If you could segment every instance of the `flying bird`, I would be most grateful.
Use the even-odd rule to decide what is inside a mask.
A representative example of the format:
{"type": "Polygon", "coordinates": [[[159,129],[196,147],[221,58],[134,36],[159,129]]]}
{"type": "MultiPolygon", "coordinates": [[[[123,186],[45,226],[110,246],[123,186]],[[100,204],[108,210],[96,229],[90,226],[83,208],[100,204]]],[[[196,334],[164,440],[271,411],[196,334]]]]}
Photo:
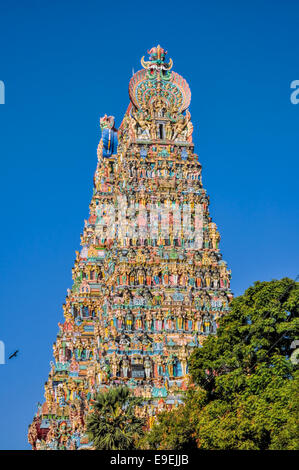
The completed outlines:
{"type": "Polygon", "coordinates": [[[10,359],[14,357],[17,357],[18,352],[20,351],[18,350],[17,349],[14,353],[9,356],[9,360],[10,359]]]}

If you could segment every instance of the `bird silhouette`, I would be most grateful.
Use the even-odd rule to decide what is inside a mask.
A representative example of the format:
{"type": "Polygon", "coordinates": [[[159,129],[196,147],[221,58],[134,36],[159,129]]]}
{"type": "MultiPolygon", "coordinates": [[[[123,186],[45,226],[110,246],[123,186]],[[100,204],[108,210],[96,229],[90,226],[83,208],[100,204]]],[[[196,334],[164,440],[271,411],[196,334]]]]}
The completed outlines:
{"type": "Polygon", "coordinates": [[[18,352],[20,351],[18,350],[17,349],[14,353],[9,356],[9,360],[10,359],[14,357],[17,357],[18,352]]]}

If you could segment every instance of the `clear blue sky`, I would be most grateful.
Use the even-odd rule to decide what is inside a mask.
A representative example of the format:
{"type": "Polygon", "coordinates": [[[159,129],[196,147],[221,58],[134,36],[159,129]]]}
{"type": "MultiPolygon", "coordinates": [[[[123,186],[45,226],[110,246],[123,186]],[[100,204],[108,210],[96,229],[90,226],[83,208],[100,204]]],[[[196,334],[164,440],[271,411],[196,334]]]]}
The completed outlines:
{"type": "Polygon", "coordinates": [[[269,280],[286,276],[294,278],[299,273],[298,252],[298,198],[299,106],[290,103],[290,82],[299,78],[298,56],[299,42],[298,24],[299,4],[295,0],[205,1],[189,1],[111,2],[82,0],[26,1],[2,0],[0,16],[0,79],[6,84],[6,105],[0,105],[0,136],[2,212],[0,273],[1,277],[0,339],[6,343],[6,356],[18,348],[21,354],[0,367],[0,449],[28,449],[26,434],[39,400],[43,398],[43,384],[47,378],[58,321],[62,321],[62,308],[67,288],[71,286],[71,271],[92,192],[93,175],[96,165],[96,149],[100,134],[98,118],[106,113],[115,116],[118,125],[128,104],[128,83],[133,70],[140,69],[140,57],[156,43],[167,49],[174,62],[174,69],[188,80],[192,93],[191,111],[195,132],[196,149],[203,167],[203,182],[211,198],[211,213],[221,232],[221,250],[232,271],[232,289],[237,296],[256,280],[269,280]]]}

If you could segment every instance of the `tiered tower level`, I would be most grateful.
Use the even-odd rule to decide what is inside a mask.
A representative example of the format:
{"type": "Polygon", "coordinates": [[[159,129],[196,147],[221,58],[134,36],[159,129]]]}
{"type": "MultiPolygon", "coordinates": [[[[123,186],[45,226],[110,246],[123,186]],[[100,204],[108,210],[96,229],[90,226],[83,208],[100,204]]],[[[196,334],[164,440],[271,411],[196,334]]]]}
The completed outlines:
{"type": "Polygon", "coordinates": [[[188,358],[194,348],[201,346],[206,336],[215,333],[219,317],[227,311],[232,295],[230,289],[230,274],[219,250],[219,233],[209,214],[209,199],[201,181],[201,166],[195,153],[192,138],[193,127],[189,110],[191,93],[187,82],[172,70],[172,61],[166,62],[166,51],[159,46],[149,50],[149,61],[141,60],[143,69],[134,74],[129,83],[130,103],[118,131],[114,125],[114,117],[104,116],[100,121],[102,136],[98,148],[98,160],[89,217],[86,221],[81,239],[82,250],[77,252],[73,271],[73,288],[69,290],[63,307],[64,323],[59,323],[59,331],[53,347],[54,359],[45,388],[45,402],[40,405],[32,423],[29,427],[29,441],[34,449],[81,449],[90,447],[85,432],[85,417],[91,410],[96,394],[112,386],[127,385],[135,395],[144,397],[144,412],[149,418],[150,426],[159,410],[175,406],[181,402],[182,391],[188,386],[188,358]]]}

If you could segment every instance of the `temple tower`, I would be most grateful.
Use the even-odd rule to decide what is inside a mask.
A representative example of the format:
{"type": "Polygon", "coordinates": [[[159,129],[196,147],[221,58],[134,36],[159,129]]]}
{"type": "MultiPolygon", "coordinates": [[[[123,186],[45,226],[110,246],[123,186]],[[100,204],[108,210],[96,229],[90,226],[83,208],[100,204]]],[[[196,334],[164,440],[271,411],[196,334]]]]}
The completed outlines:
{"type": "Polygon", "coordinates": [[[83,449],[90,445],[84,431],[85,416],[92,408],[92,402],[96,393],[109,387],[126,384],[135,395],[144,397],[144,412],[151,422],[159,411],[180,403],[182,392],[188,385],[188,358],[194,347],[200,347],[206,336],[215,333],[219,317],[227,311],[232,295],[230,289],[230,274],[219,250],[219,233],[209,214],[209,199],[201,181],[201,166],[195,153],[192,139],[193,127],[189,110],[191,93],[187,82],[172,69],[172,60],[166,61],[166,51],[159,46],[149,50],[149,61],[141,60],[143,69],[134,74],[129,83],[130,104],[117,131],[113,116],[104,116],[100,121],[102,136],[98,148],[98,162],[95,174],[93,195],[90,205],[90,214],[81,236],[81,250],[77,252],[73,270],[73,286],[68,292],[63,308],[64,324],[59,323],[59,331],[53,347],[54,358],[45,388],[45,402],[40,405],[27,434],[33,449],[83,449]]]}

